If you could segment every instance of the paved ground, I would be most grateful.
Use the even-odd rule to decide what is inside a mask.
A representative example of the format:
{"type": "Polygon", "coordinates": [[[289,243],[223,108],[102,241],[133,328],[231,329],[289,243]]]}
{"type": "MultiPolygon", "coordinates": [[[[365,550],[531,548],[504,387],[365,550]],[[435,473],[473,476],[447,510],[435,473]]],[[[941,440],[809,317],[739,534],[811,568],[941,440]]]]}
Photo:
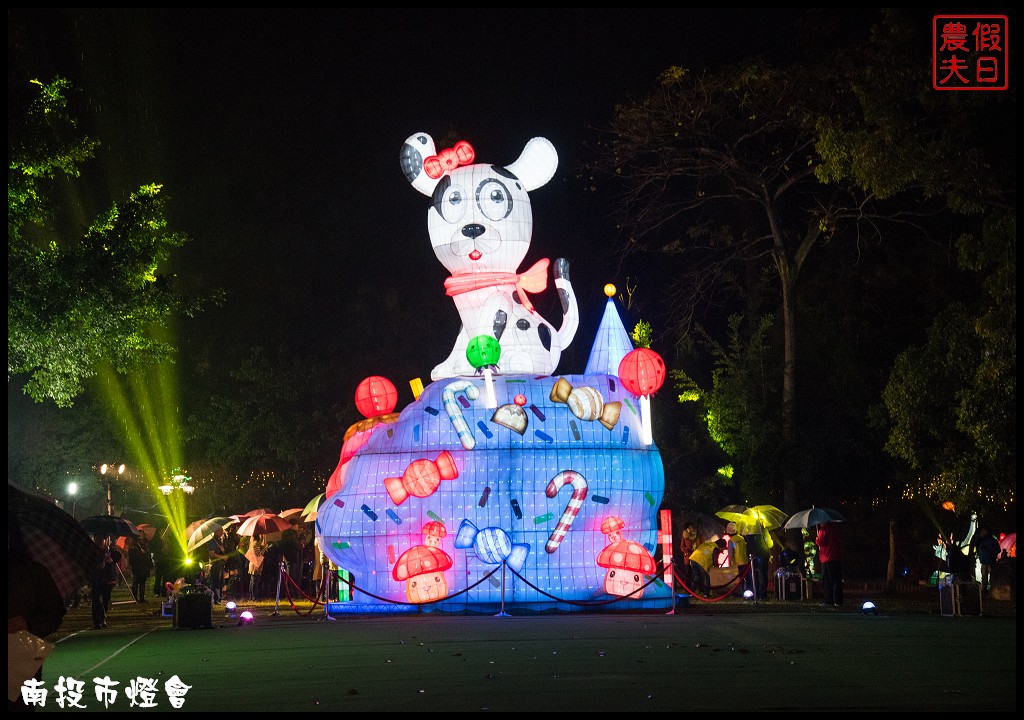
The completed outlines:
{"type": "Polygon", "coordinates": [[[843,610],[826,609],[809,602],[749,602],[695,603],[676,612],[479,616],[401,615],[323,619],[323,612],[281,603],[277,617],[272,602],[256,606],[256,625],[246,627],[217,612],[214,629],[172,629],[170,619],[152,616],[135,604],[115,605],[107,630],[91,630],[86,607],[69,616],[43,672],[51,694],[44,711],[70,712],[55,705],[53,686],[61,675],[85,681],[87,708],[100,711],[92,678],[110,677],[121,690],[110,709],[136,712],[123,690],[139,677],[158,680],[157,709],[170,710],[163,682],[175,674],[189,686],[182,711],[340,711],[344,712],[645,711],[1011,711],[1016,709],[1016,603],[987,603],[980,617],[941,617],[934,589],[878,601],[879,615],[863,615],[858,609],[866,594],[850,595],[843,610]]]}

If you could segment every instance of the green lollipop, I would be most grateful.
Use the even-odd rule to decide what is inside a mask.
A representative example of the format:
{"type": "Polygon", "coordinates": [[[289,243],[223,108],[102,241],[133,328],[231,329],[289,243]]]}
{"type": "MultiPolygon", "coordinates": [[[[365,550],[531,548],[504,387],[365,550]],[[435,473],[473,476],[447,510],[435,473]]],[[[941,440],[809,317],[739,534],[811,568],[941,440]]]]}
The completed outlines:
{"type": "Polygon", "coordinates": [[[479,335],[470,340],[467,346],[466,355],[467,359],[479,372],[482,368],[486,384],[485,407],[494,409],[497,405],[492,377],[492,368],[497,366],[501,350],[499,342],[491,335],[479,335]]]}
{"type": "Polygon", "coordinates": [[[485,367],[495,367],[500,357],[501,348],[497,339],[489,335],[479,335],[469,341],[466,352],[466,356],[471,365],[478,370],[485,367]]]}

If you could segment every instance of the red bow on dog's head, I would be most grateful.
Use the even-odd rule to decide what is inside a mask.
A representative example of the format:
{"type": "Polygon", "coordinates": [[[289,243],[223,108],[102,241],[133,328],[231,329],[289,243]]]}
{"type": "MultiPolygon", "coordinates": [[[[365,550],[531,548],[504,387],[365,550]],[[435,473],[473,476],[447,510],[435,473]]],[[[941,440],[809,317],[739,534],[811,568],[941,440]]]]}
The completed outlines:
{"type": "Polygon", "coordinates": [[[471,164],[475,157],[475,153],[471,145],[465,141],[458,141],[453,148],[446,149],[435,155],[427,157],[423,163],[424,171],[431,179],[438,179],[462,165],[471,164]]]}

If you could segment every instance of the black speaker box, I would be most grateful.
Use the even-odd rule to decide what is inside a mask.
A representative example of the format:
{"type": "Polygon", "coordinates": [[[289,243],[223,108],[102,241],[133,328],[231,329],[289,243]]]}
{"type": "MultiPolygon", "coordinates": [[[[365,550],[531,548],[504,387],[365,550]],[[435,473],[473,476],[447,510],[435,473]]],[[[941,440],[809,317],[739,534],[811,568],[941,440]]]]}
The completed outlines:
{"type": "Polygon", "coordinates": [[[174,597],[173,614],[173,628],[178,629],[213,628],[213,593],[205,587],[192,585],[184,588],[174,597]]]}

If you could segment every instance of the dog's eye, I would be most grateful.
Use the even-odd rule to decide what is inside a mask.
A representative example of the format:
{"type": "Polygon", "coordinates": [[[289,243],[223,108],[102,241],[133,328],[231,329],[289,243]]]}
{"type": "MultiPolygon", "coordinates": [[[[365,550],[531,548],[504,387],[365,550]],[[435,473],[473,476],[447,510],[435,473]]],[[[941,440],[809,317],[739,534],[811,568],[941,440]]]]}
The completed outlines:
{"type": "Polygon", "coordinates": [[[437,208],[439,212],[446,222],[453,224],[459,222],[465,214],[467,205],[465,192],[460,186],[454,185],[448,188],[441,198],[437,208]]]}
{"type": "Polygon", "coordinates": [[[486,218],[493,221],[502,220],[510,214],[512,209],[512,198],[505,185],[494,179],[487,179],[478,187],[477,198],[477,203],[481,211],[486,218]]]}

